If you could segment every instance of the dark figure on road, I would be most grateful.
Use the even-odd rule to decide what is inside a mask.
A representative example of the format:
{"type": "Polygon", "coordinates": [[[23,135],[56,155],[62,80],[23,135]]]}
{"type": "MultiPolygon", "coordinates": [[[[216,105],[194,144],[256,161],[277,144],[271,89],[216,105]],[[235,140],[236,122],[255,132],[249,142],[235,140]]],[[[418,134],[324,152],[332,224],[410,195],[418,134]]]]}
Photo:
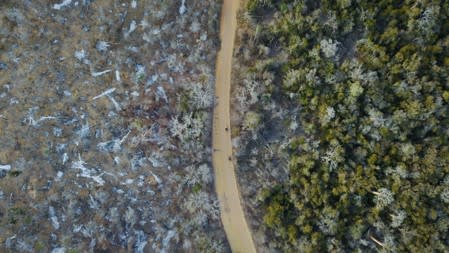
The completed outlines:
{"type": "Polygon", "coordinates": [[[232,161],[232,159],[230,155],[228,158],[229,161],[232,161]]]}
{"type": "Polygon", "coordinates": [[[229,130],[227,126],[225,129],[225,131],[228,131],[229,130]]]}

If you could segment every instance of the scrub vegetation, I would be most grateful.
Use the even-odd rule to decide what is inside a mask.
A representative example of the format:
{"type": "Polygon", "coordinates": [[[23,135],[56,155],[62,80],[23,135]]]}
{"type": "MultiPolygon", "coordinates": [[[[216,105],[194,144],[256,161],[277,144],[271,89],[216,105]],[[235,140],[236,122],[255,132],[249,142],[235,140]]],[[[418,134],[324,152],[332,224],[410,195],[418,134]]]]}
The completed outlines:
{"type": "Polygon", "coordinates": [[[244,108],[251,112],[238,116],[234,121],[234,138],[242,147],[238,154],[240,174],[253,173],[255,182],[242,191],[257,193],[257,199],[246,194],[254,228],[266,240],[258,240],[259,244],[274,251],[291,252],[449,252],[449,88],[448,84],[449,64],[449,2],[424,0],[420,1],[312,0],[248,0],[240,16],[239,46],[235,52],[238,60],[235,93],[242,95],[233,108],[244,108]],[[280,131],[270,131],[272,119],[276,119],[280,131]],[[284,167],[287,174],[280,179],[272,176],[281,175],[284,167]],[[262,185],[264,189],[257,189],[254,185],[262,185]],[[280,161],[274,167],[272,160],[280,161]]]}

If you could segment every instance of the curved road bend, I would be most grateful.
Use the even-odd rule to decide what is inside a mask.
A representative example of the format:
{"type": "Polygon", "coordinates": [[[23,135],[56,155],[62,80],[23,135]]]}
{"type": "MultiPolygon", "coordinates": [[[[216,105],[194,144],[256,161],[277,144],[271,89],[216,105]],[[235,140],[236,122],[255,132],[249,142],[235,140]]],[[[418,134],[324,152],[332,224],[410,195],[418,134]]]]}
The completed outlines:
{"type": "Polygon", "coordinates": [[[218,53],[216,67],[216,80],[215,93],[218,103],[214,110],[213,129],[213,164],[215,175],[215,185],[218,198],[220,204],[221,218],[231,248],[234,253],[257,253],[245,217],[240,201],[241,200],[233,164],[229,159],[232,155],[232,150],[230,124],[230,92],[232,61],[233,51],[237,21],[236,17],[239,6],[239,0],[223,0],[223,4],[221,16],[220,27],[221,48],[218,53]]]}

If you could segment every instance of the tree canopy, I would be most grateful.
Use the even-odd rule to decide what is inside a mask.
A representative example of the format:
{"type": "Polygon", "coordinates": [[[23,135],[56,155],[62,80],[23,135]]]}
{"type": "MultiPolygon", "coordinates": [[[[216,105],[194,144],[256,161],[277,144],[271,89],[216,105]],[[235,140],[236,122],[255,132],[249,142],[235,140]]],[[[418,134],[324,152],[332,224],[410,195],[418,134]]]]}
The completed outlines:
{"type": "Polygon", "coordinates": [[[279,249],[285,252],[449,252],[449,100],[449,2],[432,0],[414,1],[322,0],[318,1],[298,0],[249,0],[246,7],[252,29],[257,32],[255,47],[264,46],[288,55],[288,59],[273,71],[276,77],[273,85],[281,86],[285,95],[294,94],[301,109],[299,117],[304,133],[291,139],[289,149],[289,182],[263,190],[265,212],[264,223],[275,234],[279,249]]]}

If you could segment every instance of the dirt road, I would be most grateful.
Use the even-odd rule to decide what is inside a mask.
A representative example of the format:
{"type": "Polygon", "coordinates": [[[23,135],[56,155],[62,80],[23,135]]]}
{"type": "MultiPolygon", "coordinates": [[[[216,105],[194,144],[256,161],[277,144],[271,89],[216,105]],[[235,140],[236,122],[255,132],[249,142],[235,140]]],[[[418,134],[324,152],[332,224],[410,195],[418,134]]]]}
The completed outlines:
{"type": "Polygon", "coordinates": [[[233,164],[229,159],[232,155],[231,135],[230,124],[230,94],[232,59],[236,28],[237,22],[236,17],[239,4],[239,0],[224,0],[222,10],[220,28],[221,48],[218,54],[216,68],[216,88],[215,93],[218,103],[214,110],[213,135],[213,163],[215,174],[215,180],[216,190],[220,204],[221,218],[231,248],[234,253],[254,253],[256,252],[249,228],[246,221],[240,200],[241,200],[233,164]]]}

